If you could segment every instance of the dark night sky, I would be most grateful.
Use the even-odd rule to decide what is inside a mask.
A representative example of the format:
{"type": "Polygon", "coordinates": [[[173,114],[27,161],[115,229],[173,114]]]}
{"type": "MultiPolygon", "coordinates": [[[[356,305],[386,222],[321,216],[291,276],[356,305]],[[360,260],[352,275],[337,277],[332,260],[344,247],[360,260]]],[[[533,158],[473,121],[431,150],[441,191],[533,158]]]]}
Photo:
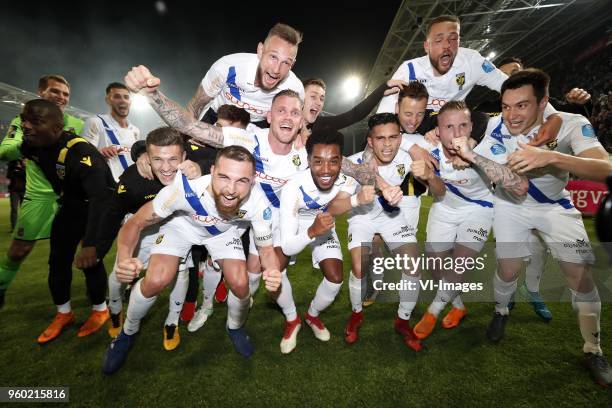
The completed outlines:
{"type": "Polygon", "coordinates": [[[0,73],[0,81],[31,91],[35,90],[38,77],[46,73],[61,73],[71,82],[72,92],[71,105],[94,112],[105,112],[104,89],[107,83],[121,79],[132,65],[145,64],[162,79],[162,88],[171,97],[183,104],[190,98],[210,65],[222,55],[238,52],[255,52],[258,41],[263,40],[269,29],[275,22],[285,22],[304,32],[304,41],[300,47],[294,71],[300,78],[319,76],[328,83],[328,101],[325,110],[337,113],[351,107],[341,96],[340,85],[343,78],[352,72],[365,80],[374,62],[401,1],[358,1],[342,2],[219,2],[214,7],[208,2],[166,1],[167,11],[163,15],[156,11],[155,2],[54,2],[12,2],[4,4],[0,35],[2,39],[0,73]]]}

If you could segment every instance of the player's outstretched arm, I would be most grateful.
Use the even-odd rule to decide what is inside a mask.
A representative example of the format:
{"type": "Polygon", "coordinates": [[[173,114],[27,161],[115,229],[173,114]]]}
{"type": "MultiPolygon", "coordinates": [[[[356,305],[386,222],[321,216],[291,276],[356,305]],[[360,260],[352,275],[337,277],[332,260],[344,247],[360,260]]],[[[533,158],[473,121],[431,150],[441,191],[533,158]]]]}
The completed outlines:
{"type": "Polygon", "coordinates": [[[341,171],[344,175],[354,178],[357,182],[363,186],[370,185],[375,186],[376,191],[381,193],[390,205],[396,205],[402,197],[401,189],[397,186],[392,186],[385,182],[383,178],[379,176],[377,172],[370,167],[366,163],[357,164],[348,159],[343,156],[341,171]]]}
{"type": "Polygon", "coordinates": [[[279,291],[281,284],[280,264],[273,245],[267,245],[262,247],[258,247],[258,251],[263,271],[262,277],[265,283],[266,290],[275,293],[279,291]]]}
{"type": "Polygon", "coordinates": [[[298,187],[295,182],[289,181],[283,188],[283,193],[280,200],[280,226],[281,244],[282,252],[289,257],[297,254],[303,250],[309,243],[313,241],[313,237],[309,236],[307,228],[300,231],[299,224],[299,216],[298,212],[299,206],[299,196],[298,187]]]}
{"type": "Polygon", "coordinates": [[[526,196],[529,187],[527,177],[514,173],[508,166],[497,163],[482,156],[472,151],[466,137],[453,138],[453,146],[456,153],[469,162],[479,167],[490,180],[497,185],[501,185],[503,188],[519,197],[526,196]]]}
{"type": "Polygon", "coordinates": [[[125,222],[119,231],[117,239],[117,262],[118,264],[124,261],[129,261],[133,256],[134,250],[139,240],[141,231],[148,226],[156,224],[164,219],[155,213],[153,207],[153,202],[151,201],[143,205],[136,213],[125,222]]]}
{"type": "Polygon", "coordinates": [[[604,182],[606,178],[612,171],[612,164],[606,151],[601,147],[597,147],[586,150],[575,156],[555,151],[550,151],[536,148],[518,141],[518,146],[522,149],[515,152],[508,158],[508,164],[512,170],[520,174],[523,174],[534,169],[545,167],[550,165],[562,170],[567,171],[582,179],[604,182]]]}

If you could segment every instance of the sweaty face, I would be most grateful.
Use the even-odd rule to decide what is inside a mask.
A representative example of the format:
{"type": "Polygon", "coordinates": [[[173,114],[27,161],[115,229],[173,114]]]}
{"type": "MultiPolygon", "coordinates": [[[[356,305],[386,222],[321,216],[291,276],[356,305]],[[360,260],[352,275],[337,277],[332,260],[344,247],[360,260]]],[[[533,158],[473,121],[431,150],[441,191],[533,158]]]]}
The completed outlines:
{"type": "Polygon", "coordinates": [[[185,160],[185,153],[182,146],[176,145],[163,146],[149,145],[147,147],[147,153],[149,157],[153,174],[154,174],[163,185],[167,185],[171,184],[178,170],[179,164],[185,160]]]}
{"type": "Polygon", "coordinates": [[[322,191],[326,191],[332,188],[340,173],[342,158],[342,153],[339,146],[334,144],[315,144],[311,153],[308,159],[309,165],[314,182],[318,189],[322,191]]]}
{"type": "Polygon", "coordinates": [[[110,107],[112,112],[114,112],[118,117],[124,118],[128,116],[131,103],[130,94],[128,90],[119,88],[112,88],[106,98],[106,102],[110,107]]]}
{"type": "Polygon", "coordinates": [[[45,99],[54,103],[63,111],[66,106],[68,105],[70,97],[70,91],[69,87],[65,84],[54,80],[49,80],[47,84],[47,88],[43,90],[39,90],[39,94],[42,99],[45,99]]]}
{"type": "Polygon", "coordinates": [[[25,106],[23,111],[20,116],[21,118],[23,133],[23,141],[34,147],[44,147],[53,144],[61,132],[63,127],[63,123],[49,115],[46,109],[36,108],[25,106]]]}
{"type": "Polygon", "coordinates": [[[283,96],[276,98],[272,105],[271,110],[268,114],[268,120],[270,124],[270,135],[278,141],[284,144],[292,144],[296,137],[302,125],[302,109],[301,102],[298,98],[290,96],[283,96]]]}
{"type": "Polygon", "coordinates": [[[287,77],[295,61],[297,53],[297,46],[291,44],[277,36],[273,36],[264,43],[260,43],[257,49],[257,53],[260,59],[255,82],[255,85],[265,90],[272,90],[283,80],[287,77]]]}
{"type": "Polygon", "coordinates": [[[397,110],[398,118],[403,129],[410,134],[414,134],[424,119],[427,103],[427,98],[415,99],[409,97],[405,97],[397,104],[397,110]]]}
{"type": "Polygon", "coordinates": [[[499,69],[507,75],[510,76],[515,73],[523,69],[523,67],[517,62],[509,62],[511,63],[507,63],[500,66],[499,69]]]}
{"type": "Polygon", "coordinates": [[[251,162],[233,160],[225,157],[221,157],[216,165],[211,166],[211,188],[213,197],[217,210],[221,216],[228,218],[235,216],[241,204],[248,196],[254,181],[254,166],[251,162]]]}
{"type": "Polygon", "coordinates": [[[466,111],[450,110],[445,112],[444,112],[438,116],[438,127],[440,139],[442,144],[445,148],[446,152],[452,151],[452,142],[454,138],[463,137],[469,137],[472,130],[472,123],[470,117],[466,111]]]}
{"type": "Polygon", "coordinates": [[[326,92],[321,86],[317,85],[308,85],[305,89],[305,98],[303,111],[304,119],[308,124],[314,123],[319,115],[323,109],[324,104],[325,100],[325,96],[326,92]]]}
{"type": "Polygon", "coordinates": [[[458,51],[459,45],[459,34],[460,28],[457,23],[449,22],[442,22],[432,26],[430,32],[425,41],[424,46],[426,52],[429,56],[430,61],[434,69],[434,73],[438,75],[443,75],[450,70],[458,51]]]}
{"type": "Polygon", "coordinates": [[[382,165],[390,163],[395,157],[399,149],[401,142],[400,127],[395,123],[388,123],[380,125],[374,126],[370,131],[367,138],[368,144],[372,148],[377,164],[382,165]]]}
{"type": "Polygon", "coordinates": [[[547,102],[549,98],[545,97],[538,103],[532,85],[525,85],[516,89],[506,89],[502,96],[502,112],[504,123],[511,135],[527,134],[532,128],[541,123],[542,119],[542,115],[547,102]]]}

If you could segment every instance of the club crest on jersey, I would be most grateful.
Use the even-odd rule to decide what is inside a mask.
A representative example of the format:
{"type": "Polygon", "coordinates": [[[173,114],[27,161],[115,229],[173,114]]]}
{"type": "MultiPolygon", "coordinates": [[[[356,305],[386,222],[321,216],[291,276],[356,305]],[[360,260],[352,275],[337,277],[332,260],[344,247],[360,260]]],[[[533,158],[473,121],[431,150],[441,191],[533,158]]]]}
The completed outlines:
{"type": "Polygon", "coordinates": [[[489,73],[495,70],[495,67],[491,62],[486,59],[485,59],[482,64],[481,67],[485,73],[489,73]]]}
{"type": "Polygon", "coordinates": [[[551,141],[546,143],[546,145],[550,150],[554,150],[558,145],[558,141],[559,140],[555,139],[551,141]]]}
{"type": "Polygon", "coordinates": [[[301,161],[300,156],[296,154],[292,158],[292,163],[297,167],[299,167],[301,165],[301,161]]]}
{"type": "Polygon", "coordinates": [[[117,192],[119,194],[125,193],[126,191],[126,189],[124,185],[123,184],[119,184],[117,192]]]}
{"type": "Polygon", "coordinates": [[[272,216],[272,212],[270,208],[269,207],[265,207],[267,208],[263,211],[263,216],[264,220],[270,220],[272,216]]]}
{"type": "Polygon", "coordinates": [[[405,166],[404,164],[399,164],[397,165],[396,166],[396,170],[399,176],[402,178],[404,177],[406,173],[405,166]]]}
{"type": "Polygon", "coordinates": [[[490,149],[493,154],[496,155],[502,154],[506,152],[506,147],[501,144],[497,143],[497,144],[492,145],[490,149]]]}
{"type": "Polygon", "coordinates": [[[163,241],[164,235],[165,234],[160,234],[156,239],[155,243],[158,245],[163,241]]]}
{"type": "Polygon", "coordinates": [[[91,160],[90,156],[86,156],[82,158],[81,157],[80,163],[84,164],[90,167],[92,166],[91,160]]]}
{"type": "Polygon", "coordinates": [[[457,73],[455,80],[458,86],[460,91],[463,90],[463,87],[465,83],[465,73],[463,72],[458,74],[457,73]]]}
{"type": "Polygon", "coordinates": [[[59,178],[63,180],[65,176],[65,165],[60,164],[56,164],[56,172],[59,178]]]}
{"type": "Polygon", "coordinates": [[[593,126],[590,124],[586,124],[582,126],[582,132],[583,136],[588,137],[596,137],[596,135],[593,126]]]}
{"type": "Polygon", "coordinates": [[[244,217],[247,212],[246,210],[238,210],[237,213],[236,217],[239,218],[244,218],[244,217]]]}

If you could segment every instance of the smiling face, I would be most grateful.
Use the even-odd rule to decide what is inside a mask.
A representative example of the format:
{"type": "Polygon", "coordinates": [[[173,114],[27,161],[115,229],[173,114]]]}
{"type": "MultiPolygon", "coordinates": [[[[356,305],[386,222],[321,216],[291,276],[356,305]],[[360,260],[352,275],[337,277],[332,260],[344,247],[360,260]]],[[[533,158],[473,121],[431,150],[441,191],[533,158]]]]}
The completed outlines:
{"type": "Polygon", "coordinates": [[[397,104],[396,109],[399,121],[402,127],[407,133],[412,134],[416,133],[417,129],[423,121],[425,115],[427,104],[427,98],[416,99],[409,97],[405,97],[397,104]]]}
{"type": "Polygon", "coordinates": [[[431,27],[430,32],[424,43],[424,47],[436,75],[443,75],[450,70],[458,51],[460,35],[459,36],[460,28],[459,23],[446,21],[435,24],[431,27]]]}
{"type": "Polygon", "coordinates": [[[211,188],[212,194],[217,210],[222,217],[230,218],[236,215],[240,206],[250,193],[254,180],[254,166],[252,162],[235,160],[225,157],[220,157],[215,165],[211,166],[211,188]]]}
{"type": "Polygon", "coordinates": [[[255,85],[265,90],[272,90],[283,80],[288,76],[291,69],[294,65],[298,49],[297,45],[293,45],[278,36],[272,36],[263,43],[258,44],[257,53],[260,59],[255,81],[255,85]]]}
{"type": "Polygon", "coordinates": [[[48,79],[47,86],[45,89],[39,89],[39,94],[42,99],[45,99],[54,103],[63,111],[68,104],[70,99],[70,88],[66,84],[52,79],[48,79]]]}
{"type": "Polygon", "coordinates": [[[305,87],[305,98],[303,111],[304,119],[308,124],[314,123],[319,115],[323,109],[326,94],[325,89],[318,85],[312,84],[305,87]]]}
{"type": "Polygon", "coordinates": [[[308,158],[309,165],[312,177],[317,188],[322,191],[327,191],[331,189],[339,176],[342,162],[342,155],[340,146],[333,144],[324,144],[320,143],[314,145],[311,153],[308,158]]]}
{"type": "Polygon", "coordinates": [[[270,136],[275,141],[286,145],[294,142],[302,125],[303,116],[302,115],[302,108],[300,98],[287,95],[283,95],[276,98],[272,105],[271,110],[268,114],[268,121],[270,124],[270,136]]]}
{"type": "Polygon", "coordinates": [[[534,127],[542,123],[544,110],[548,101],[548,97],[544,96],[538,104],[533,87],[530,83],[529,85],[524,85],[516,89],[506,89],[502,96],[502,112],[504,123],[511,135],[515,136],[528,133],[534,127]]]}
{"type": "Polygon", "coordinates": [[[147,153],[149,156],[152,172],[163,185],[168,185],[172,183],[177,172],[179,164],[185,160],[185,153],[182,147],[178,145],[158,146],[152,144],[147,146],[147,153]]]}
{"type": "Polygon", "coordinates": [[[61,117],[54,117],[46,108],[33,107],[26,104],[20,116],[24,142],[34,147],[44,147],[52,144],[60,137],[63,127],[63,123],[61,117]]]}
{"type": "Polygon", "coordinates": [[[395,123],[387,123],[373,126],[368,135],[367,141],[369,146],[372,148],[376,161],[378,165],[384,165],[390,163],[395,157],[399,149],[401,142],[400,127],[395,123]]]}
{"type": "Polygon", "coordinates": [[[129,114],[131,103],[130,94],[127,89],[117,88],[111,88],[105,99],[111,110],[115,115],[122,118],[126,118],[129,114]]]}

